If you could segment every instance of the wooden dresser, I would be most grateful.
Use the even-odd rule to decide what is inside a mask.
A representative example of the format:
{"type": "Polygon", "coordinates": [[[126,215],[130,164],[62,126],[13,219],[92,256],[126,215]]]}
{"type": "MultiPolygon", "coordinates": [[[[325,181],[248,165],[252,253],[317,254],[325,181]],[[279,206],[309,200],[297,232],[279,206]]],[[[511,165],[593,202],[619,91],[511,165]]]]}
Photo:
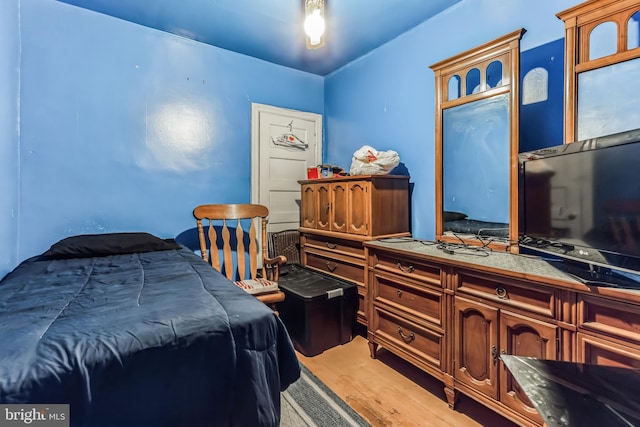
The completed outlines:
{"type": "Polygon", "coordinates": [[[640,290],[621,290],[599,287],[590,288],[537,258],[503,252],[469,253],[462,251],[444,252],[432,243],[407,239],[364,242],[368,249],[369,289],[367,302],[368,336],[371,356],[375,357],[378,346],[382,346],[442,381],[449,404],[453,408],[460,392],[495,410],[519,425],[540,427],[544,422],[499,358],[503,354],[640,369],[640,290]]]}
{"type": "Polygon", "coordinates": [[[339,177],[298,181],[301,185],[301,261],[303,265],[341,278],[358,284],[359,305],[357,319],[362,324],[367,325],[366,306],[368,280],[367,269],[368,249],[362,244],[366,241],[382,237],[410,235],[409,204],[409,176],[375,175],[339,177]]]}

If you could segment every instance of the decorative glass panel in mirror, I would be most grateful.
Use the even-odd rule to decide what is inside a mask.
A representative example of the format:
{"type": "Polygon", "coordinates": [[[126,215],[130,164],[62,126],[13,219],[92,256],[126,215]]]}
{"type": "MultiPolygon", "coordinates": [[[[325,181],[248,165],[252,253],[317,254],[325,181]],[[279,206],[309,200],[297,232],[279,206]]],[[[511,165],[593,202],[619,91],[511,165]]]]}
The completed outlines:
{"type": "Polygon", "coordinates": [[[476,68],[472,68],[474,69],[469,70],[466,77],[466,89],[467,87],[466,95],[469,95],[477,93],[480,91],[480,70],[476,68]]]}
{"type": "Polygon", "coordinates": [[[494,61],[489,64],[486,70],[486,83],[487,89],[498,87],[502,85],[502,76],[503,72],[502,68],[502,63],[499,61],[494,61]]]}
{"type": "Polygon", "coordinates": [[[589,39],[589,60],[593,60],[617,53],[617,25],[613,22],[603,22],[595,27],[591,32],[589,39]]]}
{"type": "Polygon", "coordinates": [[[577,111],[577,141],[613,134],[638,128],[640,121],[640,109],[637,105],[637,96],[630,94],[640,94],[640,57],[630,61],[623,62],[581,73],[578,76],[578,85],[579,93],[577,111]]]}
{"type": "Polygon", "coordinates": [[[509,93],[504,94],[453,107],[443,111],[443,157],[442,162],[443,184],[443,233],[469,237],[481,236],[487,238],[491,237],[507,239],[509,231],[510,196],[509,192],[510,154],[509,93]]]}

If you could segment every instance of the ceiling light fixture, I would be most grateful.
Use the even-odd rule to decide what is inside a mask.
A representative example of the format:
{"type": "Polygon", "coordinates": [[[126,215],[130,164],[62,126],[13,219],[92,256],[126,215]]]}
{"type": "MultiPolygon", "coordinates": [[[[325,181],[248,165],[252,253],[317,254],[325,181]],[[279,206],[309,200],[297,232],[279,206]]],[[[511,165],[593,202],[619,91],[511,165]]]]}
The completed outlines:
{"type": "Polygon", "coordinates": [[[324,46],[325,16],[325,0],[304,0],[305,10],[304,28],[306,35],[306,47],[309,49],[315,49],[324,46]]]}

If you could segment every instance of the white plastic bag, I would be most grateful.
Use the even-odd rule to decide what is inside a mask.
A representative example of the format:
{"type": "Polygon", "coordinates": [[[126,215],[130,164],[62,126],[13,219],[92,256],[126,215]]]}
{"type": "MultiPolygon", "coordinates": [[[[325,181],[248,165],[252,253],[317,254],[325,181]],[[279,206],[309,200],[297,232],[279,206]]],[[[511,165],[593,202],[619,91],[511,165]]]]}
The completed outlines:
{"type": "Polygon", "coordinates": [[[400,163],[400,159],[398,153],[392,150],[384,151],[378,151],[372,147],[366,145],[355,151],[352,160],[350,171],[350,175],[382,175],[387,174],[396,167],[400,163]]]}

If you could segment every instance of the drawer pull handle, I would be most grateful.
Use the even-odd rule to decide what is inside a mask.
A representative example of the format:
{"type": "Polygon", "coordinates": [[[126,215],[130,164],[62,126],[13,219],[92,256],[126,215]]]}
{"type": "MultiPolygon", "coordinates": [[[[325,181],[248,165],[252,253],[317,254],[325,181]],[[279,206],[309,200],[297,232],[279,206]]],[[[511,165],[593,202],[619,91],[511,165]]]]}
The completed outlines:
{"type": "Polygon", "coordinates": [[[327,269],[331,272],[333,272],[337,269],[338,265],[339,264],[335,264],[332,266],[330,262],[327,261],[326,263],[327,269]]]}
{"type": "Polygon", "coordinates": [[[399,325],[398,328],[398,332],[402,339],[406,342],[410,342],[414,340],[415,338],[415,334],[412,332],[411,331],[409,335],[405,335],[403,332],[403,330],[399,325]]]}
{"type": "Polygon", "coordinates": [[[398,298],[401,298],[403,294],[401,290],[397,290],[397,294],[398,298]]]}
{"type": "Polygon", "coordinates": [[[494,344],[491,348],[491,355],[493,362],[494,365],[497,364],[498,358],[498,350],[496,346],[494,344]]]}
{"type": "Polygon", "coordinates": [[[509,299],[508,294],[506,289],[502,287],[498,287],[495,291],[498,298],[504,300],[509,299]]]}
{"type": "Polygon", "coordinates": [[[326,246],[330,249],[335,249],[339,246],[337,244],[333,244],[329,242],[326,242],[326,246]]]}
{"type": "Polygon", "coordinates": [[[397,264],[397,268],[401,270],[402,272],[407,273],[411,273],[414,271],[414,267],[411,265],[407,267],[402,266],[402,265],[399,261],[397,264]]]}

